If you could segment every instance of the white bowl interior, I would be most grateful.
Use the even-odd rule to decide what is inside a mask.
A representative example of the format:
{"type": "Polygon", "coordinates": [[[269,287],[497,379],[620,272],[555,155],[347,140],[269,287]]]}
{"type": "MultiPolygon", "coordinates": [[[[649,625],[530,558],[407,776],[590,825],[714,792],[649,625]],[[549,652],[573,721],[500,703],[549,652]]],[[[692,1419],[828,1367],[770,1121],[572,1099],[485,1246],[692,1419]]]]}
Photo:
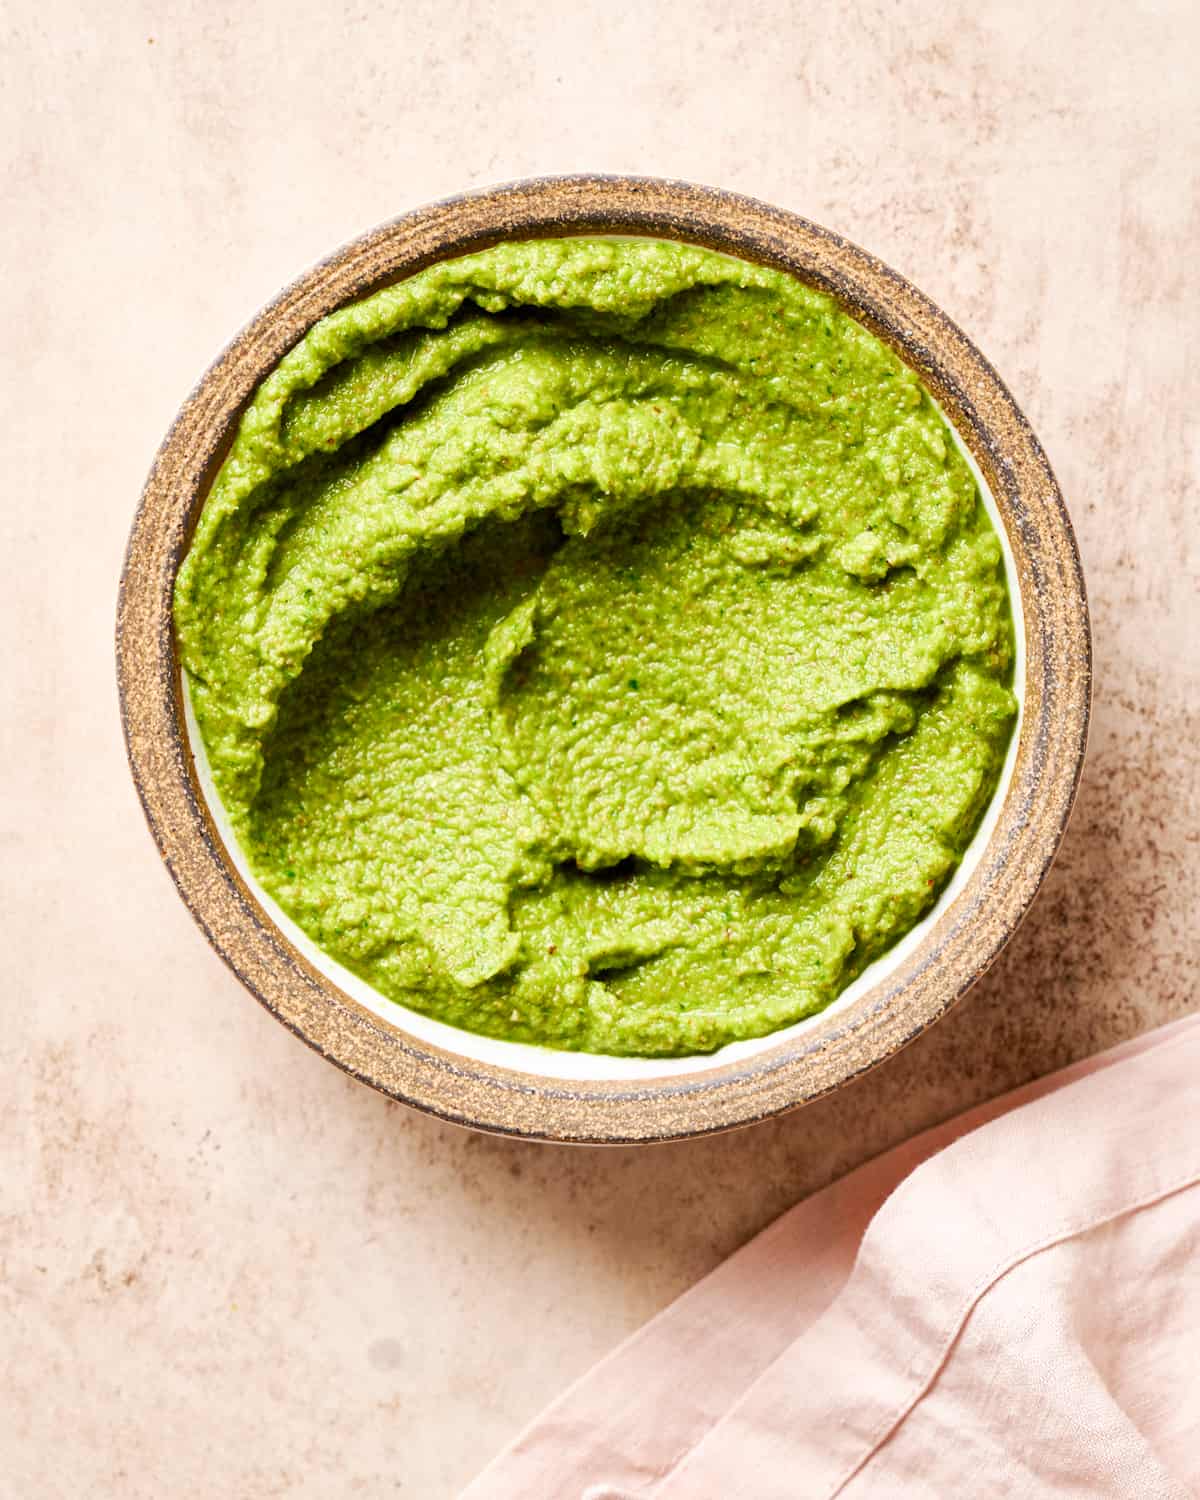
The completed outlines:
{"type": "Polygon", "coordinates": [[[997,788],[976,833],[956,871],[930,912],[886,953],[867,967],[826,1010],[755,1040],[730,1043],[714,1053],[680,1058],[632,1058],[562,1051],[536,1045],[488,1038],[425,1016],[386,997],[320,949],[266,891],[248,865],[214,785],[208,760],[185,683],[184,702],[187,734],[204,800],[236,870],[273,922],[318,971],[383,1022],[420,1041],[473,1060],[559,1081],[638,1081],[695,1074],[753,1057],[812,1027],[818,1020],[846,1007],[897,969],[921,942],[929,928],[956,898],[978,864],[992,833],[1012,777],[1024,711],[1025,629],[1020,585],[1008,535],[993,496],[980,469],[951,422],[946,423],[971,469],[1002,546],[1012,610],[1015,640],[1014,692],[1018,700],[1018,716],[997,788]]]}

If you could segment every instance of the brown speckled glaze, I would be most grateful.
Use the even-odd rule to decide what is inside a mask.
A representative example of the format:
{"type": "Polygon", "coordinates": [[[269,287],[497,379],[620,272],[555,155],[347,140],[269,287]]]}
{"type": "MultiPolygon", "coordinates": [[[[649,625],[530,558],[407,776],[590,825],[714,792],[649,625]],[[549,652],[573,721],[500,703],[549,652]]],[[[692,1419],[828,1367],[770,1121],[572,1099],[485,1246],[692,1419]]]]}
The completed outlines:
{"type": "Polygon", "coordinates": [[[1054,475],[1033,432],[994,370],[960,330],[921,293],[868,253],[802,218],[750,199],[689,184],[641,178],[580,176],[525,181],[421,208],[354,241],[288,287],[224,351],[185,403],[158,454],[135,517],[120,587],[116,660],[129,762],[153,835],[183,899],[215,948],[263,1005],[315,1049],[355,1077],[408,1104],[475,1128],[548,1140],[604,1143],[656,1141],[732,1128],[811,1101],[864,1072],[912,1040],[960,999],[1013,935],[1050,867],[1068,820],[1085,751],[1091,687],[1091,647],[1086,596],[1074,535],[1054,475]],[[903,963],[854,1001],[747,1060],[634,1082],[563,1082],[480,1062],[425,1044],[406,1031],[401,1008],[390,1025],[354,1001],[301,957],[236,874],[199,791],[188,745],[171,608],[175,577],[206,491],[253,388],[317,320],[338,306],[435,261],[505,240],[576,233],[643,234],[692,241],[780,268],[828,291],[897,350],[934,391],[987,478],[1008,534],[1023,596],[1026,652],[1024,711],[1015,768],[995,827],[974,873],[903,963]]]}

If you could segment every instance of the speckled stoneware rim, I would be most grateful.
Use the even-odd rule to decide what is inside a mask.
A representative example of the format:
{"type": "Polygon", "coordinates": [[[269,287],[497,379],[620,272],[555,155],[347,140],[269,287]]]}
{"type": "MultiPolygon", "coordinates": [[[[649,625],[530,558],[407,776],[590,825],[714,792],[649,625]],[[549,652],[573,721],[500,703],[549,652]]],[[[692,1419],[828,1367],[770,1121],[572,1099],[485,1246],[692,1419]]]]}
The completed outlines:
{"type": "Polygon", "coordinates": [[[186,401],[159,451],[134,520],[119,591],[117,661],[122,717],[132,772],[155,840],[183,899],[214,947],[266,1008],[325,1058],[396,1099],[463,1125],[544,1140],[604,1144],[661,1141],[733,1128],[806,1103],[855,1078],[911,1041],[947,1011],[988,967],[1019,924],[1050,867],[1069,818],[1085,750],[1091,690],[1091,643],[1085,590],[1076,543],[1059,488],[1037,438],[994,370],[962,332],[920,292],[870,254],[796,215],[738,195],[674,181],[630,177],[576,176],[524,181],[458,197],[416,210],[353,241],[287,287],[223,352],[186,401]],[[484,1062],[424,1043],[404,1029],[402,1009],[393,1025],[356,1002],[310,964],[272,921],[235,871],[199,790],[187,736],[171,606],[174,581],[204,495],[253,388],[318,319],[344,303],[439,260],[505,240],[581,233],[650,235],[690,241],[785,270],[829,292],[897,350],[933,390],[985,476],[1005,526],[1023,600],[1026,655],[1023,716],[1013,772],[994,829],[970,878],[904,961],[855,1000],[754,1056],[692,1073],[631,1081],[563,1081],[484,1062]]]}

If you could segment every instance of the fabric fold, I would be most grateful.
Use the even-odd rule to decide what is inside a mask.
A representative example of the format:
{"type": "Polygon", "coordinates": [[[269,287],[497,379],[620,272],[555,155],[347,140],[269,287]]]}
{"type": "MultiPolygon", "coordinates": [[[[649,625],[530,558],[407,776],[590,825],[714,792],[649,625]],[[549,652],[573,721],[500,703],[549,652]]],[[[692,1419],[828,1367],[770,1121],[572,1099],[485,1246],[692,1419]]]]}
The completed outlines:
{"type": "Polygon", "coordinates": [[[464,1500],[522,1496],[680,1500],[966,1493],[985,1468],[989,1494],[1190,1495],[1200,1478],[1200,1127],[1192,1086],[1200,1071],[1200,1017],[1191,1017],[995,1100],[903,1144],[800,1203],[648,1324],[566,1393],[466,1490],[464,1500]]]}

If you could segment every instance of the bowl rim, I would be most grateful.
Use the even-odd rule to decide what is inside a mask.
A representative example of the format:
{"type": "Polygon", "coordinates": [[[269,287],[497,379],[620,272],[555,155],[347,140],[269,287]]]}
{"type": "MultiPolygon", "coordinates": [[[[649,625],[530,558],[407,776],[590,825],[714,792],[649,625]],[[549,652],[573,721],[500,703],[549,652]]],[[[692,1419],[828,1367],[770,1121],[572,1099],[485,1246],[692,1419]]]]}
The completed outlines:
{"type": "Polygon", "coordinates": [[[284,288],[224,349],[185,400],[155,458],[134,517],[119,586],[115,651],[121,719],[132,776],[158,850],[184,902],[216,951],[273,1016],[348,1074],[413,1107],[475,1129],[555,1142],[627,1144],[678,1139],[742,1126],[813,1101],[894,1055],[955,1005],[993,962],[1028,910],[1055,857],[1071,812],[1086,750],[1092,677],[1090,621],[1080,556],[1064,501],[1041,444],[996,371],[956,324],[903,277],[848,240],[791,212],[725,190],[654,177],[577,174],[520,180],[455,196],[412,210],[348,242],[284,288]],[[252,391],[289,348],[331,310],[439,261],[503,241],[588,234],[647,235],[690,242],[781,269],[828,293],[892,347],[931,389],[981,470],[1006,529],[1023,601],[1026,657],[1023,707],[1016,757],[999,815],[971,876],[904,961],[847,1007],[751,1057],[686,1074],[634,1080],[556,1080],[461,1055],[416,1038],[403,1027],[404,1009],[389,1023],[346,994],[292,945],[239,876],[200,791],[184,719],[183,688],[173,625],[171,592],[201,505],[252,391]]]}

